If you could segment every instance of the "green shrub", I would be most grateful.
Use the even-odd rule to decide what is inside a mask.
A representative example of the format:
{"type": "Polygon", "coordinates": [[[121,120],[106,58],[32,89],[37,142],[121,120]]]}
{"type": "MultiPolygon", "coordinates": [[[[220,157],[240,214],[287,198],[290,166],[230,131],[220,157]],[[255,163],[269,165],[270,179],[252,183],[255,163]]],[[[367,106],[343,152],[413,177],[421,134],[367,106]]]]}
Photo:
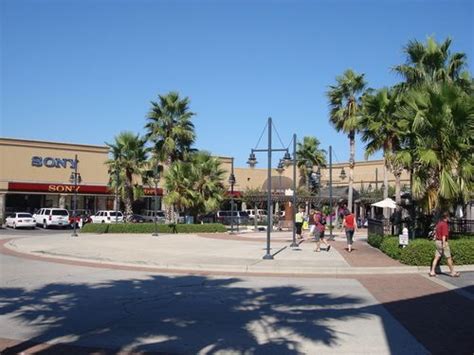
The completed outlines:
{"type": "Polygon", "coordinates": [[[380,246],[380,250],[386,254],[394,259],[398,260],[400,259],[401,249],[399,246],[399,242],[398,237],[388,236],[383,238],[381,243],[380,246]]]}
{"type": "MultiPolygon", "coordinates": [[[[403,249],[402,248],[400,260],[403,264],[422,266],[430,266],[435,254],[435,246],[434,242],[426,239],[416,239],[410,241],[408,246],[403,249]]],[[[464,239],[450,240],[449,243],[454,263],[458,265],[474,264],[474,238],[462,238],[464,239]]],[[[442,258],[441,263],[446,264],[445,258],[442,258]]]]}
{"type": "Polygon", "coordinates": [[[454,263],[458,265],[474,264],[474,238],[469,238],[461,239],[457,240],[453,240],[449,242],[451,251],[453,258],[454,263]]]}
{"type": "Polygon", "coordinates": [[[372,234],[368,236],[368,241],[369,245],[370,245],[376,248],[380,248],[381,242],[382,244],[383,236],[381,235],[372,234]]]}
{"type": "Polygon", "coordinates": [[[410,240],[408,246],[402,249],[400,260],[403,263],[409,265],[425,266],[429,266],[433,259],[435,251],[435,247],[434,242],[426,239],[417,239],[413,240],[410,240]]]}
{"type": "MultiPolygon", "coordinates": [[[[107,224],[90,224],[86,224],[81,230],[81,233],[128,233],[132,234],[137,233],[143,233],[150,234],[155,232],[155,223],[139,223],[131,224],[133,223],[107,224]]],[[[158,233],[220,233],[228,231],[224,225],[215,223],[217,224],[158,224],[158,233]]]]}

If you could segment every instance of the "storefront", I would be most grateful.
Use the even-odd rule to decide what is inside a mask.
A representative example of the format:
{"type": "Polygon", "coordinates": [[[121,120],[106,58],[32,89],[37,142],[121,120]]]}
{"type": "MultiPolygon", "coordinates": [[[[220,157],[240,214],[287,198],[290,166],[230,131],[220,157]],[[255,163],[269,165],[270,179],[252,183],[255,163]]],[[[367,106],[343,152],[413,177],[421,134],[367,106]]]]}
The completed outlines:
{"type": "MultiPolygon", "coordinates": [[[[92,212],[103,209],[114,209],[115,193],[108,188],[109,176],[106,163],[108,156],[108,147],[14,139],[0,138],[0,221],[8,212],[19,211],[33,212],[37,209],[44,207],[57,207],[72,209],[74,196],[77,195],[77,209],[86,209],[92,212]],[[75,185],[70,175],[76,171],[80,177],[80,183],[75,185]]],[[[155,188],[144,187],[145,198],[138,202],[138,209],[150,209],[154,204],[155,188]]],[[[158,203],[160,207],[162,190],[157,188],[158,203]]]]}

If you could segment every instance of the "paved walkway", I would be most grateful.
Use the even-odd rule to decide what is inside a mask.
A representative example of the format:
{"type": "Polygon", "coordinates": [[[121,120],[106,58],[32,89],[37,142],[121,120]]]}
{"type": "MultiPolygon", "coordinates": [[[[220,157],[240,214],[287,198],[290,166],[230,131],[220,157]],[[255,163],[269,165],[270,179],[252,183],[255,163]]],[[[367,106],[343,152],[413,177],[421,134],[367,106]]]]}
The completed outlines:
{"type": "MultiPolygon", "coordinates": [[[[119,266],[142,270],[174,272],[217,274],[292,275],[304,276],[327,275],[378,274],[411,273],[427,273],[428,267],[405,266],[388,257],[378,250],[368,245],[363,237],[357,237],[352,254],[345,251],[345,243],[340,235],[336,235],[336,240],[331,242],[332,248],[328,253],[322,246],[321,252],[314,252],[315,243],[308,239],[298,241],[299,247],[291,248],[291,233],[285,232],[273,233],[270,250],[273,260],[263,260],[266,250],[266,233],[262,233],[247,233],[239,235],[215,234],[200,235],[182,234],[162,234],[155,238],[150,235],[96,234],[81,234],[76,238],[71,237],[69,233],[19,238],[4,242],[5,252],[14,252],[33,256],[81,262],[85,265],[95,265],[113,268],[119,266]]],[[[474,270],[474,267],[460,267],[460,270],[474,270]]]]}

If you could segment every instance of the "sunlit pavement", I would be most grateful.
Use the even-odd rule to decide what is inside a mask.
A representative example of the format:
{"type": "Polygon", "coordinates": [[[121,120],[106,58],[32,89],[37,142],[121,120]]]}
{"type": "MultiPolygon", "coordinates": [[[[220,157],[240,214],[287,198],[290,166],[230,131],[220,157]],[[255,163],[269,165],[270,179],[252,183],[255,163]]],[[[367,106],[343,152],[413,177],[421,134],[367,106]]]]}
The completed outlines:
{"type": "MultiPolygon", "coordinates": [[[[108,237],[95,236],[101,243],[94,243],[93,237],[70,238],[68,233],[27,236],[18,234],[13,241],[23,251],[27,244],[29,255],[1,255],[2,283],[0,327],[1,348],[10,348],[5,352],[83,353],[91,351],[80,346],[124,352],[209,353],[342,353],[407,354],[448,352],[453,353],[472,353],[473,305],[471,300],[418,273],[387,275],[370,274],[297,276],[291,263],[303,263],[306,268],[322,263],[334,268],[352,268],[354,255],[345,256],[341,240],[334,243],[331,252],[312,253],[314,245],[307,241],[300,245],[300,251],[280,251],[270,263],[280,260],[281,268],[292,270],[291,276],[279,275],[280,270],[273,268],[272,277],[252,276],[245,273],[228,276],[183,271],[179,275],[165,272],[104,268],[100,264],[111,255],[130,258],[127,263],[146,251],[153,253],[145,237],[135,236],[108,237]],[[46,252],[61,253],[68,250],[67,244],[74,243],[75,250],[92,252],[93,268],[71,259],[68,264],[37,257],[46,252]],[[109,254],[97,249],[108,241],[114,241],[106,246],[115,250],[109,254]],[[132,245],[143,244],[137,251],[132,245]],[[120,254],[120,249],[127,249],[128,253],[120,254]],[[451,329],[448,337],[443,330],[451,329]],[[440,327],[426,326],[435,323],[440,327]]],[[[182,250],[167,254],[162,250],[155,255],[179,258],[184,262],[195,253],[224,259],[239,260],[233,253],[240,253],[243,260],[260,260],[265,251],[261,240],[243,242],[191,236],[184,240],[163,236],[161,242],[150,236],[151,242],[162,248],[177,248],[182,250]]],[[[462,282],[458,287],[468,290],[472,285],[472,273],[463,273],[462,282]]],[[[288,236],[281,235],[275,238],[275,251],[288,244],[288,236]]],[[[360,257],[374,253],[359,242],[360,257]]],[[[13,233],[1,231],[2,239],[11,238],[13,233]]]]}

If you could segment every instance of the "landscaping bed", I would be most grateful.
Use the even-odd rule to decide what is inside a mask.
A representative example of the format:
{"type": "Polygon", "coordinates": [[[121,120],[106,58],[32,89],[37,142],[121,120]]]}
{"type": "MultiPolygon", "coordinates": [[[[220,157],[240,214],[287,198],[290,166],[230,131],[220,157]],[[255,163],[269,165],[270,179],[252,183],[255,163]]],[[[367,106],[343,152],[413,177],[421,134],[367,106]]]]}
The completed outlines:
{"type": "MultiPolygon", "coordinates": [[[[98,234],[110,233],[149,234],[154,233],[156,227],[154,223],[130,223],[108,224],[87,224],[81,229],[80,233],[100,233],[98,234]]],[[[216,223],[212,224],[157,224],[158,233],[222,233],[227,231],[226,227],[221,224],[216,223]]]]}
{"type": "MultiPolygon", "coordinates": [[[[433,259],[435,251],[434,241],[426,239],[418,239],[410,240],[408,245],[404,248],[399,246],[399,238],[396,236],[390,236],[370,235],[368,238],[368,243],[377,248],[392,258],[399,261],[403,264],[421,266],[430,266],[433,259]]],[[[474,238],[460,236],[455,239],[449,240],[449,244],[455,265],[461,265],[474,264],[474,238]]],[[[445,264],[445,259],[443,256],[442,263],[445,264]]]]}

